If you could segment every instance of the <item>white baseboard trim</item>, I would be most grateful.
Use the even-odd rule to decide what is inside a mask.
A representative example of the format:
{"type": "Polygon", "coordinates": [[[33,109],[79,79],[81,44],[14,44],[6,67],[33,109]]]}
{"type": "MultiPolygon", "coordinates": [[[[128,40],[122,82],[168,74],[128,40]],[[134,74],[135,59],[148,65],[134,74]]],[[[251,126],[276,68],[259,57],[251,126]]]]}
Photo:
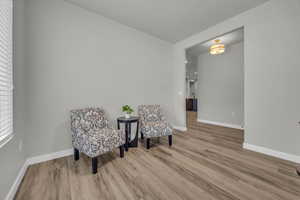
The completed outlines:
{"type": "Polygon", "coordinates": [[[300,156],[295,155],[282,152],[271,149],[264,147],[259,146],[246,143],[244,143],[243,146],[243,148],[249,150],[257,152],[271,156],[279,158],[285,160],[291,161],[296,163],[300,163],[300,156]]]}
{"type": "Polygon", "coordinates": [[[226,127],[231,128],[237,129],[244,130],[244,128],[242,126],[230,124],[218,122],[211,121],[202,119],[197,119],[197,121],[202,123],[214,125],[226,127]]]}
{"type": "Polygon", "coordinates": [[[73,149],[69,149],[65,150],[48,154],[37,156],[31,157],[27,159],[19,172],[17,177],[7,195],[5,199],[6,200],[13,200],[16,193],[23,178],[27,170],[27,169],[30,165],[39,163],[63,157],[68,156],[73,154],[73,149]]]}
{"type": "Polygon", "coordinates": [[[24,176],[26,172],[29,165],[28,164],[27,160],[26,160],[23,165],[18,174],[16,179],[10,189],[5,199],[6,200],[13,200],[16,194],[20,184],[21,183],[24,176]]]}
{"type": "Polygon", "coordinates": [[[73,149],[66,149],[68,150],[58,151],[60,152],[55,152],[48,154],[41,155],[39,156],[35,156],[27,159],[29,165],[35,164],[51,160],[58,158],[59,158],[71,155],[73,154],[73,149]]]}
{"type": "Polygon", "coordinates": [[[187,127],[177,126],[173,126],[173,130],[174,129],[185,132],[186,130],[187,132],[187,127]]]}

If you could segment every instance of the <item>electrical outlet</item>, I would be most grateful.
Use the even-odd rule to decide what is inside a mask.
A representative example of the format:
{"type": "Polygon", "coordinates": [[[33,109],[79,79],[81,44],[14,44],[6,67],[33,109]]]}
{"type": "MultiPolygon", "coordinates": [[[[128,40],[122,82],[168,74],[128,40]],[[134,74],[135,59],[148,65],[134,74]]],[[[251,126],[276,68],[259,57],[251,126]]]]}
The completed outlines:
{"type": "Polygon", "coordinates": [[[235,117],[235,112],[232,112],[232,117],[235,117]]]}
{"type": "Polygon", "coordinates": [[[20,140],[19,143],[19,147],[18,145],[19,152],[22,152],[23,146],[23,140],[20,140]]]}

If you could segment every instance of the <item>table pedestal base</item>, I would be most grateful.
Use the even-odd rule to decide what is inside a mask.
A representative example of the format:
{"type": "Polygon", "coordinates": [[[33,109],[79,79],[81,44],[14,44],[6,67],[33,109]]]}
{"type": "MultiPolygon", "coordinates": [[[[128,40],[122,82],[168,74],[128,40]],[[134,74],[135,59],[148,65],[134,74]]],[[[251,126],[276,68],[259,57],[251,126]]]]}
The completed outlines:
{"type": "Polygon", "coordinates": [[[133,117],[127,118],[121,117],[117,119],[118,125],[118,129],[120,129],[120,123],[124,123],[125,125],[125,151],[128,151],[128,149],[134,147],[138,147],[138,141],[139,123],[139,118],[137,117],[133,117]],[[131,138],[131,123],[135,123],[137,124],[136,129],[136,134],[134,139],[132,141],[131,138]]]}

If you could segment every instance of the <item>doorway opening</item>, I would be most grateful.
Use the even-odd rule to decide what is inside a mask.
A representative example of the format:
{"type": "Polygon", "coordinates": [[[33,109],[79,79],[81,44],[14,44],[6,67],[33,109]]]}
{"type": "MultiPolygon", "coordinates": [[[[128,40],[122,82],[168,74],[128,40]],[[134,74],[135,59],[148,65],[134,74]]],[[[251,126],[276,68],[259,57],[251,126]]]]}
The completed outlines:
{"type": "Polygon", "coordinates": [[[234,137],[241,145],[243,141],[244,113],[244,28],[239,29],[229,32],[193,46],[186,49],[185,53],[186,59],[185,63],[186,71],[186,121],[188,129],[198,130],[204,127],[216,128],[217,131],[221,128],[229,129],[236,129],[237,133],[234,137]]]}

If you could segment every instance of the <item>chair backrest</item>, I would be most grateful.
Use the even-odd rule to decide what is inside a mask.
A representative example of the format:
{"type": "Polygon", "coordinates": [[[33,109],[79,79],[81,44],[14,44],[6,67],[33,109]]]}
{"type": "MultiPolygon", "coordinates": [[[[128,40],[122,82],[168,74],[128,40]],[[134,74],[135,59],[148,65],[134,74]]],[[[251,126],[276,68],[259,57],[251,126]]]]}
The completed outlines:
{"type": "Polygon", "coordinates": [[[108,122],[105,116],[105,113],[103,109],[99,108],[85,108],[83,109],[71,110],[71,129],[74,133],[75,132],[79,129],[85,131],[89,131],[98,130],[104,128],[108,126],[108,122]]]}
{"type": "Polygon", "coordinates": [[[161,120],[162,118],[162,114],[160,105],[141,105],[139,106],[138,107],[138,113],[141,120],[141,121],[150,122],[156,122],[161,120]]]}

